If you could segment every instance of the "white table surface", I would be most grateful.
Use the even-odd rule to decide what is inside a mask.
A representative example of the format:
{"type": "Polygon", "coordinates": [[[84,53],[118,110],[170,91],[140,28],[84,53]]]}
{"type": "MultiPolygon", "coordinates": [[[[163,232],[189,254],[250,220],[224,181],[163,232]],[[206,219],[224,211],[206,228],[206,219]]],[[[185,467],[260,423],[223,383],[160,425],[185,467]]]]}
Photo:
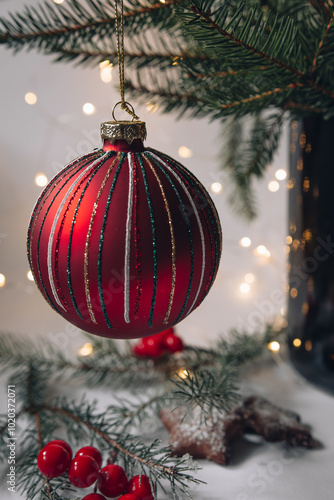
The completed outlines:
{"type": "MultiPolygon", "coordinates": [[[[302,421],[311,425],[314,437],[323,443],[323,448],[314,450],[293,449],[288,453],[282,444],[256,444],[240,439],[234,446],[232,462],[229,466],[223,467],[204,460],[196,461],[203,469],[196,472],[196,476],[207,483],[190,489],[194,499],[217,500],[330,500],[334,498],[334,398],[309,385],[296,375],[287,363],[282,362],[269,366],[257,365],[253,370],[251,375],[243,385],[243,390],[249,395],[256,394],[266,397],[274,403],[297,412],[301,415],[302,421]]],[[[111,403],[112,395],[105,390],[85,391],[87,396],[98,400],[98,405],[101,409],[111,403]]],[[[26,496],[6,491],[6,487],[2,483],[0,500],[18,500],[26,496]]],[[[1,377],[1,414],[4,410],[6,405],[6,377],[1,377]]],[[[168,435],[160,425],[156,432],[163,442],[167,442],[168,435]]],[[[158,500],[172,499],[172,495],[166,495],[159,491],[158,500]]],[[[77,390],[78,399],[84,391],[77,390]]],[[[1,468],[2,473],[7,469],[1,468]]],[[[86,491],[82,496],[90,492],[86,491]]]]}

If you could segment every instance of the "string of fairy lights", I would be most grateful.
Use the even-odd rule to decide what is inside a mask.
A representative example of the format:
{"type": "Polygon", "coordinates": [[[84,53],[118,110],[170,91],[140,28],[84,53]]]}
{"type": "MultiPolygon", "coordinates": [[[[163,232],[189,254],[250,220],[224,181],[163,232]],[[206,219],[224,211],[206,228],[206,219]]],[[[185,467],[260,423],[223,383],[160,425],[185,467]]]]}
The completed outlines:
{"type": "MultiPolygon", "coordinates": [[[[253,255],[267,265],[274,265],[271,252],[266,245],[262,243],[255,245],[249,235],[244,235],[238,240],[231,242],[239,247],[241,252],[245,250],[249,255],[253,255]]],[[[287,179],[287,170],[280,168],[274,172],[274,177],[268,181],[267,188],[271,193],[275,193],[280,189],[285,188],[292,189],[295,183],[293,179],[287,179]]],[[[236,290],[240,296],[252,296],[252,292],[257,279],[256,273],[252,272],[246,272],[243,277],[236,286],[236,290]]],[[[100,79],[103,83],[108,84],[113,81],[113,64],[107,59],[99,63],[98,70],[100,79]]],[[[216,177],[207,187],[215,197],[223,195],[224,189],[224,181],[220,182],[216,177]]],[[[49,182],[48,176],[43,172],[40,171],[35,173],[33,181],[38,188],[44,188],[49,182]]],[[[80,112],[87,117],[93,115],[99,111],[93,102],[83,102],[80,112]]],[[[29,89],[24,96],[25,103],[29,106],[38,106],[38,96],[34,89],[29,89]]],[[[178,155],[180,159],[189,159],[194,156],[195,152],[184,143],[178,147],[178,155]]],[[[9,277],[6,281],[6,273],[4,269],[0,274],[0,289],[6,289],[7,285],[11,285],[9,277]]],[[[146,103],[146,111],[151,114],[155,113],[159,108],[158,103],[150,101],[146,103]]],[[[80,355],[87,356],[91,354],[93,348],[91,344],[87,343],[79,350],[80,355]]],[[[268,347],[273,353],[278,352],[280,348],[279,342],[272,342],[268,347]]],[[[285,250],[285,254],[288,254],[287,247],[290,251],[290,246],[293,242],[291,236],[287,236],[285,250]]],[[[30,270],[26,272],[26,279],[31,282],[35,281],[30,270]]],[[[67,0],[52,0],[56,4],[62,4],[67,0]]],[[[160,0],[161,3],[165,3],[165,0],[160,0]]],[[[178,62],[173,60],[172,65],[178,62]]]]}
{"type": "MultiPolygon", "coordinates": [[[[243,236],[238,243],[240,247],[250,250],[264,262],[269,263],[271,255],[270,251],[264,244],[260,244],[253,248],[250,236],[243,236]]],[[[267,187],[270,192],[275,193],[280,189],[281,185],[287,178],[287,173],[285,169],[280,168],[275,171],[274,178],[269,181],[267,187]]],[[[112,81],[112,73],[113,65],[107,60],[99,63],[99,69],[101,81],[105,83],[112,81]]],[[[242,295],[246,295],[250,293],[252,289],[252,285],[255,281],[256,277],[251,271],[244,275],[243,282],[239,284],[239,290],[242,295]]],[[[34,178],[34,182],[37,187],[43,188],[48,184],[49,180],[47,176],[44,172],[36,172],[34,178]]],[[[193,150],[185,145],[178,146],[178,154],[181,159],[190,159],[194,154],[193,150]]],[[[223,193],[223,184],[216,180],[210,184],[209,188],[212,194],[216,196],[223,193]]],[[[38,102],[38,97],[35,92],[30,91],[25,94],[24,99],[29,106],[35,106],[38,102]]],[[[96,106],[91,102],[87,102],[82,105],[82,113],[87,116],[94,114],[97,110],[96,106]]],[[[151,102],[147,102],[146,108],[149,113],[155,113],[159,106],[151,102]]],[[[287,254],[293,241],[291,236],[287,236],[284,251],[287,254]]],[[[6,286],[6,275],[0,272],[0,289],[6,286]]],[[[26,276],[29,281],[34,281],[31,271],[27,271],[26,276]]],[[[54,0],[55,3],[62,3],[64,0],[54,0]]],[[[288,181],[286,184],[287,188],[292,188],[288,181]]]]}

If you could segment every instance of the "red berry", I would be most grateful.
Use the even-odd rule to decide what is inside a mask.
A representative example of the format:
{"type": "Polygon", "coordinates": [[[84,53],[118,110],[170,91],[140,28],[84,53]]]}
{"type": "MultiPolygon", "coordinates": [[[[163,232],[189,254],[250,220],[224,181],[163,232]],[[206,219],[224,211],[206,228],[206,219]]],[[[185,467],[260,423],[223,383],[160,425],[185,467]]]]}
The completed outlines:
{"type": "Polygon", "coordinates": [[[128,483],[127,477],[125,472],[123,468],[118,465],[114,464],[110,464],[101,469],[98,480],[98,488],[102,494],[108,497],[115,497],[121,494],[126,490],[128,483]]]}
{"type": "Polygon", "coordinates": [[[77,454],[76,452],[76,457],[82,456],[85,455],[89,456],[94,459],[97,463],[99,468],[101,467],[102,463],[102,456],[99,450],[92,446],[85,446],[78,450],[77,454]]]}
{"type": "Polygon", "coordinates": [[[57,439],[57,440],[50,441],[46,446],[47,446],[51,445],[56,444],[60,446],[65,449],[68,453],[70,457],[70,461],[72,458],[72,450],[69,444],[63,440],[61,440],[57,439]]]}
{"type": "Polygon", "coordinates": [[[144,346],[146,351],[146,355],[149,357],[158,358],[163,354],[163,347],[162,347],[160,339],[156,339],[153,337],[147,337],[142,339],[142,342],[144,346]]]}
{"type": "Polygon", "coordinates": [[[133,353],[138,357],[147,357],[146,347],[145,346],[142,341],[141,341],[134,345],[133,349],[133,353]]]}
{"type": "Polygon", "coordinates": [[[49,444],[42,449],[39,453],[37,460],[37,465],[41,473],[45,476],[51,479],[62,475],[67,469],[70,463],[70,457],[68,451],[61,446],[54,444],[49,444]]]}
{"type": "Polygon", "coordinates": [[[124,495],[119,498],[118,500],[139,500],[141,499],[137,496],[131,493],[128,493],[124,495]]]}
{"type": "Polygon", "coordinates": [[[134,354],[140,357],[146,357],[159,358],[163,354],[163,350],[160,339],[154,339],[152,335],[152,337],[147,337],[142,339],[139,343],[134,346],[133,350],[134,354]]]}
{"type": "Polygon", "coordinates": [[[87,455],[82,455],[73,459],[70,465],[68,473],[70,482],[75,486],[79,488],[85,488],[90,486],[97,480],[99,471],[99,467],[96,461],[91,457],[87,455]]]}
{"type": "Polygon", "coordinates": [[[163,341],[163,346],[169,351],[173,353],[181,351],[184,349],[184,346],[181,338],[172,333],[166,335],[163,341]]]}
{"type": "Polygon", "coordinates": [[[105,497],[98,493],[91,493],[82,498],[82,500],[106,500],[105,497]]]}
{"type": "Polygon", "coordinates": [[[132,477],[129,481],[128,490],[127,488],[128,493],[131,493],[138,497],[139,500],[154,500],[150,483],[149,478],[145,475],[139,475],[132,477]]]}

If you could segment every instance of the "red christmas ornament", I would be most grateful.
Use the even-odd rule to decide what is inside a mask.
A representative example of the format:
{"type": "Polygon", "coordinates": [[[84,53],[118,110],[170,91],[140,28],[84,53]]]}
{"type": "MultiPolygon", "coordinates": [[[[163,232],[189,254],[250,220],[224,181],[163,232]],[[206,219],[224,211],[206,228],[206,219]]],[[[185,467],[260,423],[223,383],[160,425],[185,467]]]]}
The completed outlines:
{"type": "Polygon", "coordinates": [[[118,465],[114,464],[110,464],[101,469],[98,479],[98,488],[102,494],[108,497],[115,497],[121,494],[126,490],[128,483],[127,477],[125,472],[123,468],[118,465]]]}
{"type": "Polygon", "coordinates": [[[195,176],[183,166],[165,154],[143,146],[146,131],[144,122],[108,122],[101,125],[104,146],[74,160],[52,179],[39,198],[33,212],[28,232],[28,257],[35,282],[50,306],[70,322],[84,330],[97,335],[114,338],[136,338],[148,336],[166,329],[179,322],[200,305],[211,287],[217,273],[221,251],[221,229],[217,213],[209,194],[195,176]]]}
{"type": "Polygon", "coordinates": [[[87,455],[82,455],[73,459],[69,467],[68,473],[69,479],[72,484],[78,488],[85,488],[90,486],[95,483],[98,477],[99,473],[99,467],[96,461],[91,457],[87,455]]]}
{"type": "Polygon", "coordinates": [[[78,450],[77,454],[76,452],[76,457],[83,456],[89,456],[95,460],[98,465],[99,469],[101,467],[102,463],[102,456],[99,450],[96,448],[92,446],[85,446],[78,450]]]}
{"type": "Polygon", "coordinates": [[[128,493],[131,493],[137,496],[141,500],[154,500],[154,496],[153,496],[149,479],[146,475],[139,475],[132,477],[129,481],[128,490],[127,488],[128,493]]]}
{"type": "Polygon", "coordinates": [[[54,444],[48,444],[39,452],[37,460],[37,465],[41,473],[45,476],[51,479],[57,477],[61,476],[67,469],[70,463],[70,456],[67,450],[61,446],[54,444]]]}

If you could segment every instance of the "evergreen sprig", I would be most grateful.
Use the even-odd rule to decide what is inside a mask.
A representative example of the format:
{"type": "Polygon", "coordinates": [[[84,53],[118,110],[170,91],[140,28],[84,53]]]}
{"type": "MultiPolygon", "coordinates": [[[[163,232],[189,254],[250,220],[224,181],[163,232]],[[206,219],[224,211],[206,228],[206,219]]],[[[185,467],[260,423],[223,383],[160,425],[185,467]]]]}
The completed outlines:
{"type": "MultiPolygon", "coordinates": [[[[93,350],[85,359],[80,355],[76,361],[68,359],[52,346],[46,345],[41,350],[40,345],[8,334],[0,335],[0,368],[10,370],[10,383],[16,385],[18,406],[16,416],[17,431],[19,435],[18,473],[17,484],[19,490],[24,492],[28,500],[32,500],[38,497],[50,500],[62,500],[70,494],[72,499],[76,494],[66,475],[50,480],[42,477],[36,470],[36,457],[39,451],[47,442],[65,432],[69,442],[76,445],[89,443],[97,446],[112,460],[123,465],[129,474],[144,473],[149,477],[152,484],[164,489],[168,485],[175,500],[182,494],[189,495],[189,484],[202,482],[192,475],[196,467],[186,456],[178,459],[171,456],[169,448],[161,445],[158,440],[151,441],[145,434],[145,425],[151,436],[153,427],[158,420],[160,410],[167,407],[185,406],[190,410],[194,407],[202,408],[203,416],[214,408],[225,412],[236,402],[238,395],[237,372],[246,362],[263,354],[271,338],[280,339],[284,331],[269,325],[263,333],[247,334],[233,330],[228,339],[221,339],[209,349],[188,346],[180,353],[163,357],[155,361],[140,359],[133,354],[129,343],[120,349],[117,342],[99,337],[90,338],[93,350]],[[96,404],[83,398],[77,401],[58,395],[57,386],[70,377],[80,386],[101,387],[101,382],[111,386],[137,388],[130,401],[116,396],[117,403],[111,405],[104,411],[98,411],[96,404]],[[151,371],[150,377],[140,375],[146,371],[151,371]],[[138,387],[146,388],[138,397],[138,387]],[[147,380],[151,380],[149,390],[147,380]],[[20,429],[22,420],[25,425],[20,429]]],[[[6,417],[0,417],[0,450],[5,450],[8,439],[6,417]]]]}
{"type": "MultiPolygon", "coordinates": [[[[296,119],[318,114],[327,120],[334,116],[334,5],[327,0],[184,0],[126,0],[125,5],[125,56],[127,67],[127,90],[135,99],[146,104],[148,99],[164,111],[225,122],[230,115],[238,119],[249,115],[254,122],[253,133],[243,146],[244,158],[239,155],[229,155],[225,164],[231,175],[239,197],[233,196],[238,212],[252,219],[256,213],[253,193],[251,189],[252,181],[262,175],[277,149],[282,124],[287,116],[296,119]]],[[[22,11],[0,19],[0,44],[16,51],[24,47],[55,55],[57,61],[92,64],[106,60],[116,64],[116,57],[114,0],[70,0],[60,5],[45,1],[36,7],[25,7],[22,11]]]]}

